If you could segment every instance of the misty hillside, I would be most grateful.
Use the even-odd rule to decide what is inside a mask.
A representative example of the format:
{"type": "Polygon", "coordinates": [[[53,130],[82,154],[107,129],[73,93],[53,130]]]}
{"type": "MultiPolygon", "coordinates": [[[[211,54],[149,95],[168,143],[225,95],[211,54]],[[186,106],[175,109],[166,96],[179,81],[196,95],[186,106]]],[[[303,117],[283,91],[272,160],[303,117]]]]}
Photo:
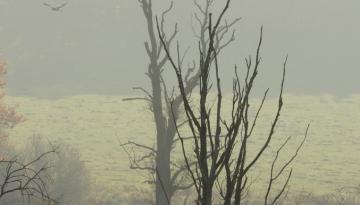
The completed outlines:
{"type": "MultiPolygon", "coordinates": [[[[33,98],[17,97],[6,97],[9,104],[18,106],[19,112],[23,113],[27,120],[19,125],[10,132],[12,139],[20,145],[30,135],[40,135],[51,140],[63,140],[80,149],[81,156],[90,170],[91,176],[109,186],[124,186],[128,184],[140,184],[149,177],[142,172],[138,172],[129,169],[126,155],[120,144],[130,140],[138,142],[146,142],[149,146],[153,146],[154,133],[152,116],[145,103],[124,102],[120,96],[88,96],[84,95],[52,100],[45,100],[33,98]]],[[[316,193],[328,193],[334,191],[339,186],[356,186],[360,180],[359,176],[360,166],[356,163],[360,149],[360,128],[357,124],[360,120],[360,96],[356,95],[343,99],[339,99],[330,95],[316,96],[302,96],[286,95],[285,100],[285,106],[281,121],[278,127],[274,147],[287,136],[300,137],[304,134],[306,123],[311,122],[311,132],[306,144],[295,165],[294,181],[291,186],[293,190],[300,191],[304,189],[316,193]]],[[[261,118],[264,122],[259,125],[258,138],[254,143],[261,142],[261,134],[269,125],[266,119],[273,115],[274,99],[267,102],[261,118]]],[[[260,166],[266,169],[268,165],[266,157],[260,166]]]]}

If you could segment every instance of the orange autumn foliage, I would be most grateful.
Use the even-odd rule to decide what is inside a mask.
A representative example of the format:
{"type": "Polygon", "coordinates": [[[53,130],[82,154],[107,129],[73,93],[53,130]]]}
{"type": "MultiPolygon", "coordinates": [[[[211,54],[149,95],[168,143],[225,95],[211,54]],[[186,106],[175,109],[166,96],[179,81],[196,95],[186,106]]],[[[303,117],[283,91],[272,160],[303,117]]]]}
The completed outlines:
{"type": "Polygon", "coordinates": [[[5,104],[4,101],[5,94],[4,87],[6,83],[5,82],[4,77],[6,74],[6,64],[5,62],[0,60],[0,144],[6,143],[7,139],[7,138],[6,130],[12,128],[16,125],[24,120],[23,116],[17,113],[15,107],[11,107],[5,104]]]}

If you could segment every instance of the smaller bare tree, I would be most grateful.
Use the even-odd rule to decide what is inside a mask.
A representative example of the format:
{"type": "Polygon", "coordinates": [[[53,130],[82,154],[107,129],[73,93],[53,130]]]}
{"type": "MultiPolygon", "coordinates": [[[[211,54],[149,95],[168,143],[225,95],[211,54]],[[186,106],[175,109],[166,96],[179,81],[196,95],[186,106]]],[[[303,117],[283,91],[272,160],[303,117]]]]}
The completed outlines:
{"type": "Polygon", "coordinates": [[[3,156],[0,160],[0,204],[4,200],[9,196],[15,196],[15,198],[21,198],[24,204],[30,204],[35,201],[36,202],[46,204],[57,204],[58,202],[54,199],[49,194],[45,177],[44,173],[51,167],[46,165],[44,165],[39,168],[34,168],[36,164],[48,156],[56,153],[56,148],[52,148],[52,149],[41,154],[32,160],[28,162],[23,162],[17,157],[8,158],[3,156]]]}

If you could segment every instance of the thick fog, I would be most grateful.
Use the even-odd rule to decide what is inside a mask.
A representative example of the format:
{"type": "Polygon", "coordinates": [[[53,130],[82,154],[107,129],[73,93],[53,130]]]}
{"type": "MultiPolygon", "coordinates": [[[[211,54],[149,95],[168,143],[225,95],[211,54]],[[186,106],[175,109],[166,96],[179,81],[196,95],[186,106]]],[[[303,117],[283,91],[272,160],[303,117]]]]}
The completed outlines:
{"type": "Polygon", "coordinates": [[[0,205],[34,204],[105,205],[213,205],[267,204],[310,205],[360,205],[360,126],[360,60],[360,0],[198,0],[79,0],[0,0],[0,205]],[[175,27],[178,31],[173,41],[169,42],[175,27]],[[161,14],[172,5],[165,17],[161,14]],[[232,40],[232,28],[236,31],[232,40]],[[239,18],[235,25],[232,20],[239,18]],[[155,19],[159,19],[158,28],[155,19]]]}
{"type": "MultiPolygon", "coordinates": [[[[66,1],[56,0],[34,0],[30,1],[18,0],[0,0],[0,51],[2,58],[6,59],[8,65],[7,86],[9,95],[26,95],[42,97],[55,97],[80,94],[108,94],[125,95],[134,94],[133,86],[145,85],[147,60],[143,44],[147,38],[144,18],[137,0],[68,0],[66,6],[59,11],[53,11],[42,3],[60,5],[66,1]]],[[[289,58],[286,92],[297,94],[331,94],[342,96],[360,92],[358,84],[360,48],[360,2],[356,0],[306,0],[300,1],[278,0],[242,0],[233,2],[227,18],[243,17],[237,25],[236,42],[226,49],[222,64],[222,78],[232,77],[234,63],[242,65],[244,57],[254,52],[260,26],[264,26],[263,62],[260,87],[276,86],[281,73],[281,65],[287,53],[289,58]]],[[[189,46],[193,49],[196,44],[191,29],[192,15],[195,10],[191,0],[174,0],[174,10],[169,16],[166,23],[169,32],[175,22],[179,23],[180,36],[179,40],[184,50],[189,46]]],[[[154,0],[154,9],[158,12],[168,7],[170,0],[154,0]]]]}

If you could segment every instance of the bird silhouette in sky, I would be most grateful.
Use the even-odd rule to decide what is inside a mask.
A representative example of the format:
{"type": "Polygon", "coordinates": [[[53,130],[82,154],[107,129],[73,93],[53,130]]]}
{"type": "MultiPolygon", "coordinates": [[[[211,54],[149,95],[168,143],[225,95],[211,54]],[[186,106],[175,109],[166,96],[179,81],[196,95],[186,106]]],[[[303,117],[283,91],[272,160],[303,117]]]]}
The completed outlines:
{"type": "Polygon", "coordinates": [[[47,3],[44,3],[42,4],[48,7],[53,11],[62,11],[60,10],[68,4],[66,3],[64,3],[58,6],[54,6],[47,3]]]}

